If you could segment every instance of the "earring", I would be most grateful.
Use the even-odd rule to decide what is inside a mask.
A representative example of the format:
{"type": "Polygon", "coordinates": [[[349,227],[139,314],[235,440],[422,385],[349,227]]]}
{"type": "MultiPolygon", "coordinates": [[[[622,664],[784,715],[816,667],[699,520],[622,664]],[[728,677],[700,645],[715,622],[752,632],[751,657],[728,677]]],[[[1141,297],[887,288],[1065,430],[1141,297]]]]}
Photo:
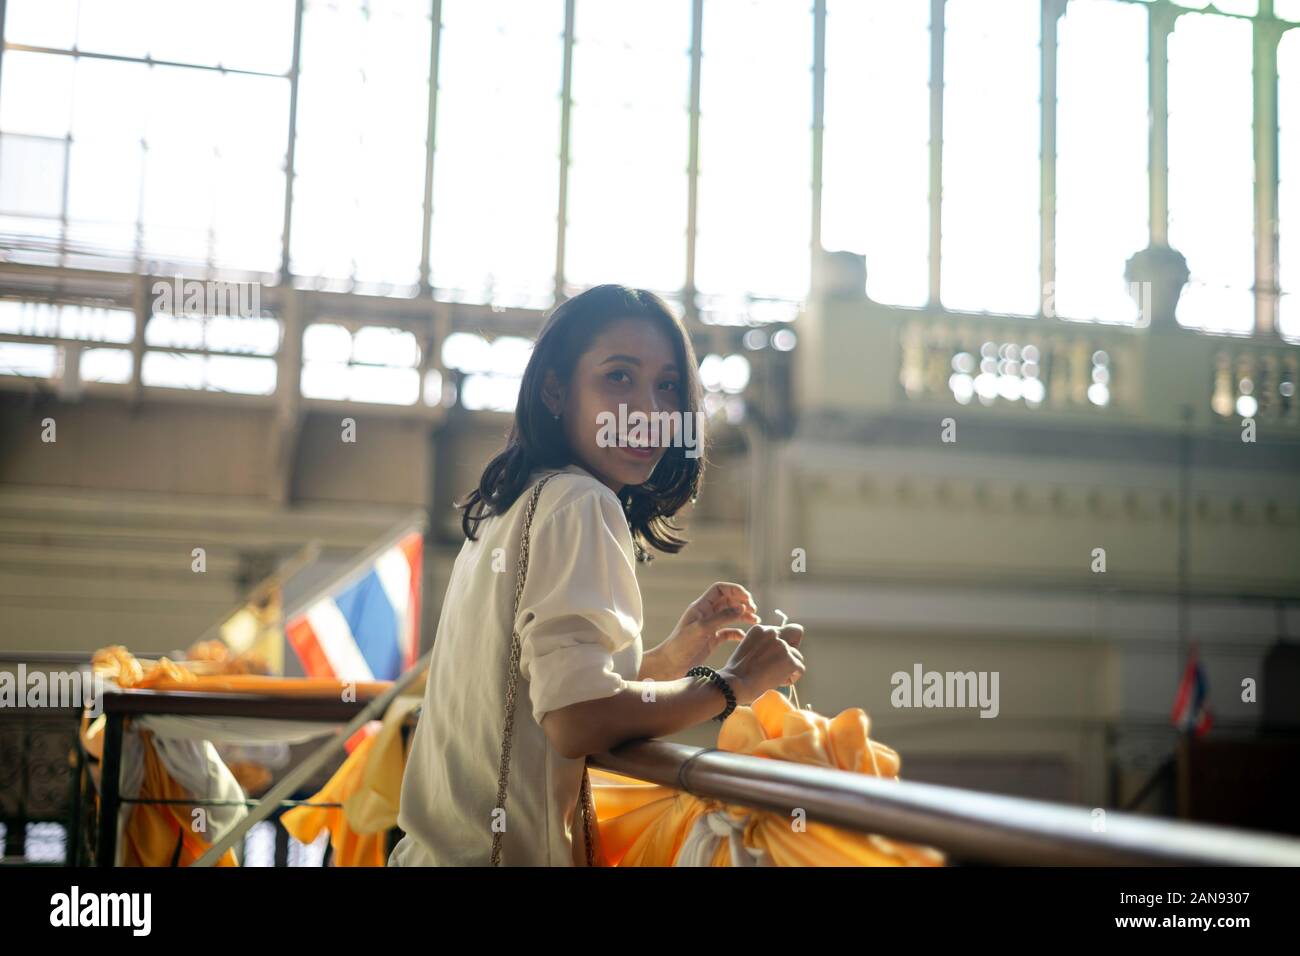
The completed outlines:
{"type": "Polygon", "coordinates": [[[553,414],[553,418],[556,422],[560,419],[560,415],[558,413],[554,413],[556,414],[553,414]]]}

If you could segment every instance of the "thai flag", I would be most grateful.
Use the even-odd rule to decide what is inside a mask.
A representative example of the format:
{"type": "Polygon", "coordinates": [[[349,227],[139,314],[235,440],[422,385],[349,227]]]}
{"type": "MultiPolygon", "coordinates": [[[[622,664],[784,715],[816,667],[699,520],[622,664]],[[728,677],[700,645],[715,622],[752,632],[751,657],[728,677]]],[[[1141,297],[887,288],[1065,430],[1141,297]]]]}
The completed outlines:
{"type": "Polygon", "coordinates": [[[393,680],[416,663],[418,649],[423,535],[419,530],[408,532],[338,581],[335,586],[286,623],[286,635],[309,677],[333,678],[345,681],[393,680]]]}
{"type": "Polygon", "coordinates": [[[1188,661],[1175,700],[1170,720],[1179,730],[1201,736],[1209,730],[1214,718],[1208,704],[1208,682],[1197,652],[1197,646],[1193,643],[1188,661]]]}

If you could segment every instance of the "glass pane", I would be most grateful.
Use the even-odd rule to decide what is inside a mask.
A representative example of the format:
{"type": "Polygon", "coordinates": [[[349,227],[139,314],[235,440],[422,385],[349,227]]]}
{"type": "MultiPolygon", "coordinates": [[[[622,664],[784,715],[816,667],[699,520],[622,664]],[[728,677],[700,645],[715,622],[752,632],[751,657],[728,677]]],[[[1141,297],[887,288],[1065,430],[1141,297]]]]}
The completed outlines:
{"type": "Polygon", "coordinates": [[[70,50],[76,41],[78,0],[7,0],[4,22],[4,40],[8,42],[70,50]]]}
{"type": "Polygon", "coordinates": [[[133,313],[124,310],[64,305],[60,306],[45,306],[58,314],[58,335],[65,338],[125,344],[130,343],[134,337],[135,319],[133,313]]]}
{"type": "Polygon", "coordinates": [[[1031,315],[1039,312],[1040,222],[1040,0],[949,0],[946,4],[941,299],[949,309],[1031,315]]]}
{"type": "Polygon", "coordinates": [[[419,363],[419,348],[414,335],[410,332],[399,329],[374,326],[366,326],[358,329],[353,338],[353,361],[367,364],[404,367],[413,367],[419,363]]]}
{"type": "Polygon", "coordinates": [[[1052,311],[1062,318],[1133,324],[1138,318],[1136,302],[1129,294],[1124,277],[1126,259],[1148,244],[1149,199],[1148,176],[1148,13],[1142,6],[1110,0],[1073,0],[1058,26],[1056,276],[1052,311]],[[1097,60],[1100,52],[1105,51],[1104,69],[1097,60]]]}
{"type": "Polygon", "coordinates": [[[217,143],[216,198],[213,226],[214,231],[213,260],[218,267],[273,273],[280,268],[285,186],[284,164],[287,146],[289,85],[286,80],[234,75],[228,75],[222,82],[222,97],[228,115],[239,116],[239,135],[225,137],[217,143]]]}
{"type": "Polygon", "coordinates": [[[303,346],[304,363],[300,380],[302,393],[306,398],[407,405],[414,404],[420,396],[419,346],[413,333],[401,329],[377,326],[363,326],[352,334],[343,326],[331,323],[314,323],[305,330],[303,346]]]}
{"type": "MultiPolygon", "coordinates": [[[[293,0],[152,0],[148,15],[133,25],[148,36],[150,55],[156,59],[268,72],[285,72],[291,64],[294,7],[293,0]]],[[[87,2],[99,3],[103,0],[84,0],[83,9],[87,2]]]]}
{"type": "Polygon", "coordinates": [[[511,0],[490,4],[472,0],[444,0],[441,36],[437,142],[431,234],[431,280],[440,298],[521,307],[546,307],[553,301],[558,198],[558,160],[563,61],[564,4],[558,0],[511,0]]]}
{"type": "Polygon", "coordinates": [[[127,344],[134,338],[134,315],[128,311],[0,299],[0,334],[71,338],[83,340],[127,344]]]}
{"type": "Polygon", "coordinates": [[[112,256],[128,262],[134,259],[137,223],[142,201],[142,180],[150,68],[144,65],[91,59],[75,60],[71,151],[68,189],[69,247],[98,256],[112,256]]]}
{"type": "Polygon", "coordinates": [[[63,138],[69,131],[71,122],[74,61],[73,57],[5,50],[3,57],[3,70],[0,74],[0,131],[63,138]]]}
{"type": "Polygon", "coordinates": [[[50,378],[54,377],[61,364],[61,347],[52,345],[11,342],[0,342],[0,375],[14,375],[27,377],[50,378]]]}
{"type": "Polygon", "coordinates": [[[0,212],[23,216],[57,219],[61,216],[64,202],[65,163],[68,147],[66,140],[13,134],[0,134],[0,212]]]}
{"type": "Polygon", "coordinates": [[[408,405],[415,404],[419,398],[420,382],[418,370],[354,365],[349,368],[349,400],[385,404],[408,405]]]}
{"type": "Polygon", "coordinates": [[[79,4],[77,30],[77,45],[80,50],[125,56],[144,57],[149,53],[151,28],[150,24],[155,16],[167,17],[168,0],[84,0],[79,4]]]}
{"type": "Polygon", "coordinates": [[[1282,294],[1278,327],[1283,335],[1300,339],[1300,30],[1292,30],[1283,35],[1278,52],[1279,94],[1279,282],[1282,294]]]}
{"type": "Polygon", "coordinates": [[[893,0],[836,0],[828,5],[826,49],[826,119],[823,143],[822,247],[830,251],[847,250],[866,255],[867,292],[874,301],[903,306],[923,306],[928,301],[930,54],[928,3],[898,3],[893,0]]]}
{"type": "Polygon", "coordinates": [[[211,249],[210,237],[215,200],[217,144],[224,131],[218,122],[177,123],[177,117],[190,116],[221,117],[221,74],[173,67],[154,67],[151,74],[142,211],[144,252],[147,256],[187,264],[207,262],[211,249]]]}
{"type": "Polygon", "coordinates": [[[133,358],[129,351],[122,349],[87,349],[81,353],[80,368],[80,375],[83,381],[124,384],[131,381],[133,358]]]}
{"type": "Polygon", "coordinates": [[[412,405],[419,399],[419,370],[342,364],[306,363],[302,369],[301,384],[302,395],[307,398],[403,405],[412,405]]]}
{"type": "Polygon", "coordinates": [[[275,354],[279,346],[281,329],[279,321],[273,318],[252,318],[229,315],[215,315],[206,318],[205,343],[208,348],[219,351],[271,355],[275,354]]]}
{"type": "Polygon", "coordinates": [[[287,72],[291,65],[292,57],[294,18],[294,0],[205,0],[222,11],[220,31],[220,62],[227,67],[277,73],[287,72]]]}
{"type": "Polygon", "coordinates": [[[244,394],[269,395],[275,391],[277,368],[275,360],[267,358],[249,358],[221,355],[208,355],[206,359],[207,390],[244,394]]]}
{"type": "Polygon", "coordinates": [[[351,335],[345,327],[333,324],[312,324],[307,327],[303,336],[303,360],[308,363],[347,363],[351,354],[351,335]]]}
{"type": "Polygon", "coordinates": [[[338,3],[309,2],[304,13],[291,257],[294,274],[385,287],[414,288],[419,278],[431,38],[429,3],[371,4],[351,0],[338,3]]]}
{"type": "MultiPolygon", "coordinates": [[[[155,75],[147,65],[88,58],[79,58],[71,61],[74,65],[71,124],[74,139],[114,140],[138,145],[146,134],[149,115],[150,85],[155,75]]],[[[166,119],[174,125],[184,114],[173,114],[166,119]]],[[[168,69],[160,76],[164,81],[177,73],[168,69]]]]}
{"type": "Polygon", "coordinates": [[[1254,327],[1254,200],[1252,28],[1250,21],[1208,14],[1189,13],[1179,17],[1169,43],[1169,243],[1186,257],[1191,278],[1180,299],[1176,316],[1182,325],[1214,331],[1248,332],[1254,327]]]}
{"type": "Polygon", "coordinates": [[[804,300],[809,290],[811,226],[812,18],[810,5],[786,0],[713,0],[704,4],[696,281],[706,316],[721,322],[741,321],[749,313],[748,296],[796,302],[804,300]]]}
{"type": "Polygon", "coordinates": [[[471,374],[462,381],[460,400],[463,407],[472,410],[484,410],[508,412],[516,409],[521,379],[514,377],[483,374],[471,374]]]}
{"type": "Polygon", "coordinates": [[[215,66],[222,58],[223,23],[226,19],[222,4],[204,0],[165,0],[146,4],[149,8],[147,15],[134,23],[134,27],[148,37],[150,55],[155,59],[215,66]]]}
{"type": "Polygon", "coordinates": [[[269,395],[275,391],[276,362],[268,358],[252,358],[218,355],[199,355],[148,351],[144,356],[142,370],[143,385],[261,395],[269,395]]]}
{"type": "Polygon", "coordinates": [[[687,194],[686,157],[688,152],[691,0],[661,0],[650,6],[638,0],[582,0],[576,6],[565,278],[573,290],[612,281],[668,293],[679,292],[685,281],[687,194]]]}

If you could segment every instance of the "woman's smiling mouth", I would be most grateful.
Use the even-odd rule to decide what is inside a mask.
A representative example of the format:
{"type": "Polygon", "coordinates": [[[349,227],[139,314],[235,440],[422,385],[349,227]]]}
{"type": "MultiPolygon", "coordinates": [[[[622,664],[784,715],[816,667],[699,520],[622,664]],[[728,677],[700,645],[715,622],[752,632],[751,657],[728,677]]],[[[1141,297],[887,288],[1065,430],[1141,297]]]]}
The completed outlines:
{"type": "Polygon", "coordinates": [[[648,445],[635,445],[624,442],[617,446],[620,451],[635,460],[643,462],[651,460],[659,450],[656,447],[648,445]]]}

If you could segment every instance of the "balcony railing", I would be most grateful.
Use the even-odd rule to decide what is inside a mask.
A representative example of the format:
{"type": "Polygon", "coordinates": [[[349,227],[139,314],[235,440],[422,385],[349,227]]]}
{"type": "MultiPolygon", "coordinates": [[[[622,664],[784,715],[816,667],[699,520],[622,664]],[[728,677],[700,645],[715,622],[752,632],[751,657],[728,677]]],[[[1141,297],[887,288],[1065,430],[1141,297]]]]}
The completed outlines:
{"type": "MultiPolygon", "coordinates": [[[[730,804],[788,815],[798,807],[813,821],[865,833],[871,833],[942,849],[953,863],[989,863],[1013,865],[1300,865],[1300,838],[1148,817],[1111,810],[1068,805],[906,781],[898,781],[656,740],[633,742],[589,759],[592,766],[730,804]]],[[[344,724],[370,718],[365,711],[383,703],[378,699],[349,701],[199,692],[131,691],[107,692],[102,700],[106,721],[99,813],[82,848],[82,828],[75,821],[93,801],[72,800],[69,863],[93,860],[103,867],[116,857],[117,819],[124,803],[117,786],[125,719],[132,715],[151,714],[292,719],[344,724]]],[[[273,789],[265,799],[276,804],[276,813],[301,799],[278,800],[273,789]]],[[[75,759],[70,765],[80,770],[85,761],[75,759]]],[[[61,713],[57,715],[71,724],[75,717],[61,713]]]]}
{"type": "MultiPolygon", "coordinates": [[[[1090,809],[910,782],[900,782],[660,741],[634,742],[590,759],[593,766],[733,804],[787,814],[801,807],[812,821],[937,847],[961,862],[1039,865],[1300,865],[1300,839],[1148,818],[1106,810],[1102,828],[1090,809]]],[[[177,712],[252,716],[253,707],[231,695],[136,692],[108,695],[104,708],[110,723],[105,748],[105,781],[115,768],[114,750],[120,747],[121,718],[127,713],[177,712]]],[[[255,715],[328,720],[355,717],[364,701],[353,704],[285,700],[276,702],[258,701],[255,715]]],[[[115,828],[101,828],[99,860],[113,859],[115,828]]],[[[105,822],[113,818],[118,803],[113,784],[107,784],[102,803],[105,822]]]]}

